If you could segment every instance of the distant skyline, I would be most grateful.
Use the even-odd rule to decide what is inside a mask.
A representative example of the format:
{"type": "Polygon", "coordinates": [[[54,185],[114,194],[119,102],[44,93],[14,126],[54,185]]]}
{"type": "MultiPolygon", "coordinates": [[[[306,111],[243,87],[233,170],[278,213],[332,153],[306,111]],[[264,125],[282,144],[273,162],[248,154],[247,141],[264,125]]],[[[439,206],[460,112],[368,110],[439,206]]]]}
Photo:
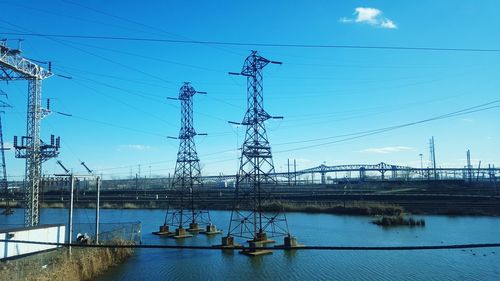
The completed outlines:
{"type": "MultiPolygon", "coordinates": [[[[321,165],[364,164],[386,163],[419,167],[422,153],[425,167],[429,160],[429,138],[435,137],[437,166],[462,167],[466,164],[466,150],[470,149],[474,166],[500,165],[500,128],[499,124],[500,88],[500,51],[476,52],[356,48],[292,47],[282,45],[390,46],[424,48],[429,47],[453,49],[500,49],[498,1],[445,0],[441,1],[293,1],[254,1],[247,3],[236,1],[142,1],[140,6],[124,1],[86,1],[81,3],[73,0],[31,1],[1,1],[3,12],[0,21],[0,38],[8,38],[9,47],[18,47],[15,39],[22,38],[23,55],[40,63],[51,61],[55,75],[43,82],[42,97],[51,99],[52,109],[72,116],[53,113],[42,121],[42,136],[46,141],[52,133],[61,137],[61,161],[76,172],[84,170],[81,161],[107,178],[125,178],[140,172],[142,176],[164,176],[174,172],[178,141],[166,137],[177,136],[180,128],[180,108],[178,102],[166,98],[177,96],[183,82],[190,81],[195,89],[209,94],[194,97],[194,124],[196,131],[209,135],[195,137],[203,175],[236,174],[240,147],[245,131],[243,127],[231,125],[227,121],[242,121],[246,108],[246,78],[226,74],[240,71],[244,60],[252,50],[271,60],[282,61],[283,65],[268,65],[264,71],[264,105],[271,115],[284,116],[284,120],[270,120],[266,123],[276,171],[286,171],[287,159],[296,159],[299,170],[321,165]],[[7,33],[28,33],[161,39],[156,42],[145,40],[113,40],[9,35],[7,33]],[[160,40],[233,42],[277,45],[273,46],[174,43],[160,40]],[[479,111],[416,123],[428,119],[487,103],[479,111]],[[382,129],[407,124],[392,130],[382,129]]],[[[14,135],[21,136],[26,133],[27,81],[14,81],[0,84],[0,89],[9,95],[7,102],[13,106],[2,115],[5,142],[11,147],[14,135]]],[[[14,151],[6,151],[9,180],[24,178],[24,159],[14,159],[14,151]]],[[[44,173],[61,173],[54,159],[43,164],[44,173]]]]}

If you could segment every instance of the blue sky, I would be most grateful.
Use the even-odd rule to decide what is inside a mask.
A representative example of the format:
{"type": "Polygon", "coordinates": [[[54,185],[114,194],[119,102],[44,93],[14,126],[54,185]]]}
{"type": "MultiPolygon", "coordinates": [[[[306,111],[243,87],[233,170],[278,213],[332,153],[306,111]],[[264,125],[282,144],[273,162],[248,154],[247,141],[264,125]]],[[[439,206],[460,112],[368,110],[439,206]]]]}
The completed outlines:
{"type": "MultiPolygon", "coordinates": [[[[241,121],[245,111],[246,87],[244,78],[227,75],[229,71],[239,71],[245,58],[254,47],[77,39],[5,35],[5,32],[135,37],[165,39],[265,43],[500,49],[498,1],[251,1],[141,1],[141,6],[131,1],[85,1],[85,5],[70,1],[10,1],[1,1],[0,37],[23,38],[22,47],[24,56],[41,61],[52,61],[54,73],[74,77],[70,80],[55,76],[43,81],[43,97],[51,97],[53,110],[69,113],[74,117],[53,114],[42,121],[42,134],[45,140],[53,133],[62,137],[60,160],[68,167],[81,172],[80,160],[108,177],[127,177],[138,172],[140,164],[142,176],[173,174],[179,142],[165,137],[178,135],[180,123],[179,103],[165,98],[175,96],[184,81],[191,81],[195,89],[209,93],[195,97],[195,129],[209,134],[196,139],[204,174],[236,173],[238,148],[244,136],[244,129],[229,125],[226,121],[241,121]]],[[[352,140],[327,144],[340,138],[327,138],[408,123],[440,115],[498,99],[500,52],[456,52],[313,48],[258,47],[260,54],[270,59],[282,61],[284,65],[268,65],[264,72],[265,109],[272,115],[284,116],[284,120],[272,120],[267,123],[268,134],[273,150],[275,166],[278,171],[285,171],[287,158],[297,159],[298,170],[325,163],[329,165],[385,162],[403,165],[420,166],[420,152],[428,160],[428,139],[435,136],[438,166],[465,166],[465,150],[471,150],[474,165],[500,162],[500,134],[498,122],[498,108],[421,124],[352,140]]],[[[8,102],[15,106],[3,116],[5,142],[11,143],[13,135],[25,135],[27,82],[12,82],[0,86],[9,96],[8,102]]],[[[8,174],[14,179],[24,175],[24,161],[13,157],[13,150],[7,153],[8,174]]],[[[47,173],[62,172],[53,159],[44,164],[43,171],[47,173]]]]}

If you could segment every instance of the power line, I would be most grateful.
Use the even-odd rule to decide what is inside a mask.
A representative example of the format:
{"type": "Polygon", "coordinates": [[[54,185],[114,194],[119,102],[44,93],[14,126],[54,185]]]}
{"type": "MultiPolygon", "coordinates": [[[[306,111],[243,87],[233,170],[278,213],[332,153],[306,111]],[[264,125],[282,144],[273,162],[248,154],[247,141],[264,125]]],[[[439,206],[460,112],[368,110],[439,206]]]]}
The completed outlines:
{"type": "Polygon", "coordinates": [[[346,138],[339,140],[316,144],[290,149],[279,151],[274,153],[280,153],[299,150],[327,145],[351,140],[358,139],[364,137],[382,133],[406,127],[438,120],[459,116],[468,114],[492,109],[500,107],[500,105],[491,105],[500,102],[500,100],[496,100],[494,101],[471,107],[438,116],[417,121],[388,127],[355,133],[349,134],[326,137],[322,138],[299,141],[290,142],[278,144],[276,145],[286,145],[291,144],[311,142],[342,137],[351,136],[351,137],[346,138]]]}
{"type": "MultiPolygon", "coordinates": [[[[70,4],[84,8],[94,12],[100,14],[117,19],[123,21],[127,22],[153,30],[172,36],[188,40],[192,40],[191,38],[181,35],[170,32],[167,31],[154,25],[148,25],[142,22],[135,21],[129,18],[120,16],[99,10],[95,8],[71,1],[65,0],[60,0],[65,3],[70,4]]],[[[212,47],[234,55],[239,56],[242,55],[229,49],[210,46],[212,47]]]]}
{"type": "Polygon", "coordinates": [[[160,43],[202,44],[211,45],[243,46],[250,47],[274,47],[297,48],[310,48],[333,49],[351,49],[386,50],[419,51],[434,51],[457,52],[500,52],[500,49],[492,48],[454,48],[432,47],[419,47],[397,46],[384,46],[362,45],[310,44],[273,43],[236,42],[224,41],[187,40],[182,40],[155,38],[135,37],[110,36],[88,35],[55,34],[43,33],[8,32],[2,32],[0,33],[5,35],[26,36],[45,37],[58,38],[81,39],[110,40],[119,41],[155,42],[160,43]]]}
{"type": "MultiPolygon", "coordinates": [[[[441,245],[430,245],[408,246],[312,246],[290,247],[279,246],[273,247],[253,247],[235,246],[231,249],[238,250],[248,249],[285,250],[332,250],[365,251],[389,251],[428,250],[470,249],[475,248],[496,248],[500,247],[500,243],[480,243],[476,244],[463,244],[441,245]]],[[[227,250],[227,248],[220,246],[175,245],[141,244],[131,244],[127,245],[121,244],[90,244],[68,243],[47,242],[20,240],[9,240],[1,239],[0,243],[11,243],[28,244],[45,245],[70,247],[93,248],[111,248],[154,249],[172,249],[195,250],[227,250]]]]}

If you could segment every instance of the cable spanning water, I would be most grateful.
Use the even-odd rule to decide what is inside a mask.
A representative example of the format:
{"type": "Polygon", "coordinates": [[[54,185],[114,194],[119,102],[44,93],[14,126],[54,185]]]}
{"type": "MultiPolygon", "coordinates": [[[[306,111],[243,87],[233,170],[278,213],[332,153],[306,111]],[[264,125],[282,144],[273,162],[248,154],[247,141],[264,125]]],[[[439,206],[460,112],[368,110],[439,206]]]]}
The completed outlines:
{"type": "MultiPolygon", "coordinates": [[[[308,246],[292,247],[294,248],[280,246],[268,247],[259,247],[255,249],[270,250],[320,250],[365,251],[398,251],[421,250],[438,250],[461,249],[486,248],[500,248],[500,243],[482,243],[480,244],[465,244],[443,245],[404,246],[308,246]]],[[[46,245],[66,247],[99,248],[130,248],[153,249],[171,249],[194,250],[241,250],[250,249],[249,247],[241,246],[236,246],[230,249],[219,246],[196,246],[174,245],[158,245],[148,244],[131,245],[109,244],[85,244],[45,242],[18,240],[7,240],[1,239],[0,243],[12,243],[29,244],[46,245]]]]}

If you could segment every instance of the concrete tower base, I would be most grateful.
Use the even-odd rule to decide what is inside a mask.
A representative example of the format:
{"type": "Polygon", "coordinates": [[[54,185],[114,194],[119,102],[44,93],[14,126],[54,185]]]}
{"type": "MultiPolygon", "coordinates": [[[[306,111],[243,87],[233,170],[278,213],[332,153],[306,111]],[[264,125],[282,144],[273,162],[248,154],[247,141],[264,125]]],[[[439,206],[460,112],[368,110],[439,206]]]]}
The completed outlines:
{"type": "Polygon", "coordinates": [[[162,236],[166,236],[173,235],[174,233],[169,231],[169,226],[167,225],[162,225],[159,227],[159,231],[153,232],[152,233],[152,234],[162,236]]]}
{"type": "Polygon", "coordinates": [[[205,231],[202,231],[199,233],[209,235],[222,234],[223,232],[222,230],[218,230],[215,225],[211,224],[208,224],[205,231]]]}
{"type": "Polygon", "coordinates": [[[169,237],[176,239],[180,239],[192,237],[194,236],[190,234],[184,228],[180,227],[178,228],[177,228],[174,235],[169,237]]]}
{"type": "Polygon", "coordinates": [[[193,222],[189,224],[189,228],[188,231],[191,232],[198,232],[203,231],[203,228],[200,228],[196,222],[193,222]]]}

